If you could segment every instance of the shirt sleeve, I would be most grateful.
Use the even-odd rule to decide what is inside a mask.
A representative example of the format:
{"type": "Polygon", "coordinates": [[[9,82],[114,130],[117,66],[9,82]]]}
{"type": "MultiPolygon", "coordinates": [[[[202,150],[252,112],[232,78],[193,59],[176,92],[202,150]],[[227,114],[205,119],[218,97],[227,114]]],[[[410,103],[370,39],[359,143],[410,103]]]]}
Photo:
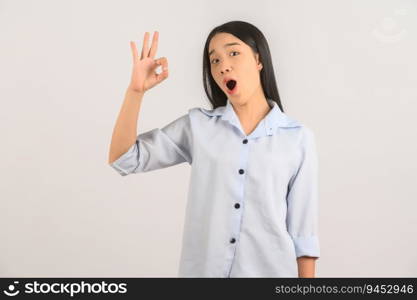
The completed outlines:
{"type": "Polygon", "coordinates": [[[296,173],[291,179],[288,186],[287,201],[287,213],[286,222],[288,231],[294,243],[297,258],[301,256],[307,256],[319,258],[320,252],[318,232],[318,159],[316,150],[315,135],[311,129],[304,127],[301,144],[302,146],[302,158],[301,163],[296,173]]]}
{"type": "Polygon", "coordinates": [[[146,172],[171,166],[185,162],[192,163],[192,139],[190,119],[189,114],[186,114],[173,121],[162,128],[155,128],[146,132],[139,134],[134,144],[129,149],[110,165],[113,168],[122,176],[125,176],[134,173],[146,172]]]}

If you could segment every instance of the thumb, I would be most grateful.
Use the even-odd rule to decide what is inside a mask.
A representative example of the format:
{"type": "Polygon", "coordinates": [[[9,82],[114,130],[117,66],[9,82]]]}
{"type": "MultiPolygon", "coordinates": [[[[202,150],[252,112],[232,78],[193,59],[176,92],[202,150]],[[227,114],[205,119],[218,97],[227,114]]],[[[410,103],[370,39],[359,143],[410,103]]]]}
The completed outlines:
{"type": "Polygon", "coordinates": [[[167,57],[162,57],[160,58],[155,60],[155,63],[156,67],[157,67],[161,66],[162,67],[162,71],[164,71],[168,69],[168,62],[166,58],[167,57]]]}
{"type": "Polygon", "coordinates": [[[156,79],[159,83],[160,82],[167,78],[168,76],[168,70],[166,69],[164,70],[162,70],[162,72],[158,74],[156,73],[155,72],[156,78],[156,79]]]}
{"type": "Polygon", "coordinates": [[[156,76],[158,81],[160,81],[164,79],[168,76],[168,66],[166,58],[160,58],[155,60],[155,69],[159,67],[161,67],[161,71],[159,74],[155,72],[156,76]]]}

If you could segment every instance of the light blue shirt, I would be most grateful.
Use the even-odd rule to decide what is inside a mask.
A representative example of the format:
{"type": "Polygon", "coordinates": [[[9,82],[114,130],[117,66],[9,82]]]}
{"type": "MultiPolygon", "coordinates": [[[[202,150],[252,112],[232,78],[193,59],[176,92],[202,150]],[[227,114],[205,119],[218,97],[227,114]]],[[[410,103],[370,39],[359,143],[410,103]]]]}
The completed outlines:
{"type": "Polygon", "coordinates": [[[226,105],[212,110],[197,107],[189,109],[187,113],[160,129],[156,128],[138,135],[135,143],[111,165],[122,176],[164,168],[185,162],[191,164],[191,175],[187,202],[179,270],[178,277],[298,277],[297,257],[303,256],[320,257],[318,233],[318,163],[314,132],[281,111],[275,101],[266,99],[272,108],[251,133],[246,135],[229,99],[226,105]]]}

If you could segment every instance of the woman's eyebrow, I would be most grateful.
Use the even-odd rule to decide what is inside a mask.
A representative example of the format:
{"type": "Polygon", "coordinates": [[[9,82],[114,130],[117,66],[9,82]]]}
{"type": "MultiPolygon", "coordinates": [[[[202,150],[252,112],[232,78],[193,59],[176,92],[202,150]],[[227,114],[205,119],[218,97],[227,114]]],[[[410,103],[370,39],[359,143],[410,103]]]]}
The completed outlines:
{"type": "MultiPolygon", "coordinates": [[[[224,48],[228,46],[236,45],[240,45],[239,43],[235,42],[230,42],[232,43],[227,43],[223,46],[224,48]]],[[[216,51],[214,49],[209,52],[209,56],[216,51]]]]}

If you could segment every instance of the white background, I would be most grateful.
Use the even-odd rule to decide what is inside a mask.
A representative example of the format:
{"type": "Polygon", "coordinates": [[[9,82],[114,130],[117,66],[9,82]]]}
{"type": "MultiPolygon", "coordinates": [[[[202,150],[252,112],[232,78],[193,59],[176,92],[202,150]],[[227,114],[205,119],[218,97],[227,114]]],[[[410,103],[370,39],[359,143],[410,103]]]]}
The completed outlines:
{"type": "Polygon", "coordinates": [[[141,50],[144,31],[161,33],[157,57],[168,57],[170,74],[168,79],[146,94],[139,117],[138,133],[161,127],[184,114],[192,107],[210,107],[202,84],[202,54],[207,35],[213,27],[232,20],[242,20],[252,23],[262,31],[269,42],[280,95],[286,114],[314,129],[319,154],[320,228],[321,257],[317,262],[316,277],[382,277],[417,276],[417,157],[417,86],[417,1],[382,0],[248,1],[4,1],[0,2],[0,136],[1,140],[0,207],[0,276],[90,277],[177,277],[190,165],[183,164],[151,172],[122,177],[107,164],[112,131],[130,78],[131,64],[130,40],[137,41],[141,50]]]}

